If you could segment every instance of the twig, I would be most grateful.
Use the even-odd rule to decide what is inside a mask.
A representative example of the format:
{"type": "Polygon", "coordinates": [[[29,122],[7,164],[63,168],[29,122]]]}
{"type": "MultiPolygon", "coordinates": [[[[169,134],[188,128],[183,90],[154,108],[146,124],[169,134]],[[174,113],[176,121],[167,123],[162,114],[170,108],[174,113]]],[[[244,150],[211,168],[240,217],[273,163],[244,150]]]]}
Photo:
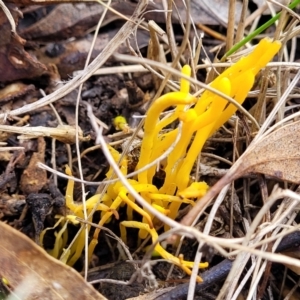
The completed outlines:
{"type": "Polygon", "coordinates": [[[235,27],[235,16],[236,0],[231,0],[229,1],[228,16],[227,30],[226,41],[226,52],[230,50],[232,48],[234,39],[235,27]]]}
{"type": "Polygon", "coordinates": [[[9,21],[11,26],[11,30],[14,35],[16,35],[16,25],[13,17],[9,10],[6,6],[2,0],[0,0],[0,6],[4,12],[9,21]]]}

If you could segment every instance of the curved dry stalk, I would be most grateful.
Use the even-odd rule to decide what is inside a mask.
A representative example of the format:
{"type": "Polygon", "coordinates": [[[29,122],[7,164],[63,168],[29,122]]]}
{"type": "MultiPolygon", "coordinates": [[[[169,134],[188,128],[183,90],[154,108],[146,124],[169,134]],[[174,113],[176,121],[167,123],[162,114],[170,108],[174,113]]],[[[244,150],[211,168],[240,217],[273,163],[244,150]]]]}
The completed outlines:
{"type": "Polygon", "coordinates": [[[11,30],[13,34],[16,34],[16,25],[13,17],[9,10],[6,6],[2,0],[0,0],[0,6],[5,14],[7,18],[8,19],[11,26],[11,30]]]}

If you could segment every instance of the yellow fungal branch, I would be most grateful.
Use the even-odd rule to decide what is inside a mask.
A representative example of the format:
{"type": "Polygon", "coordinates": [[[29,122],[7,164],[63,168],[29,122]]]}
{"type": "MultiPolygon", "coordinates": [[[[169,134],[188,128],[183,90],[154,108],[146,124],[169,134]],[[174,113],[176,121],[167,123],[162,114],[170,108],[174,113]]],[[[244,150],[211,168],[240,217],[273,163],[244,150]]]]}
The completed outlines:
{"type": "MultiPolygon", "coordinates": [[[[185,261],[182,256],[178,257],[173,256],[173,255],[168,252],[158,243],[157,243],[154,249],[160,256],[172,263],[180,267],[189,275],[191,275],[191,267],[192,269],[194,264],[193,262],[185,261]]],[[[153,244],[155,244],[158,240],[158,235],[156,230],[152,228],[152,230],[149,226],[149,225],[144,223],[132,221],[124,221],[119,224],[121,225],[120,226],[121,236],[124,241],[126,241],[126,231],[124,227],[138,228],[139,229],[145,230],[151,235],[153,244]]],[[[205,263],[199,263],[199,268],[205,268],[209,267],[207,262],[205,263]]],[[[202,282],[202,281],[201,277],[197,276],[197,280],[198,282],[202,282]]]]}
{"type": "MultiPolygon", "coordinates": [[[[207,139],[227,121],[236,110],[235,106],[222,97],[206,90],[199,99],[189,94],[190,86],[188,79],[181,78],[180,91],[165,94],[156,100],[149,109],[145,119],[144,132],[139,159],[136,169],[140,170],[163,155],[166,151],[170,151],[168,157],[161,162],[160,166],[165,175],[162,187],[158,189],[153,183],[157,167],[151,167],[146,170],[141,171],[135,179],[130,179],[129,182],[136,191],[158,211],[175,219],[182,203],[192,205],[207,192],[208,186],[205,182],[192,182],[190,178],[191,170],[207,139]],[[161,113],[170,107],[175,108],[173,114],[161,119],[161,113]],[[172,129],[167,127],[176,121],[180,121],[182,125],[180,137],[178,128],[172,129]],[[173,146],[178,136],[180,140],[173,146]]],[[[105,194],[100,200],[97,194],[86,201],[88,213],[97,205],[96,210],[101,210],[101,217],[99,225],[103,226],[113,218],[118,219],[118,210],[120,206],[127,205],[127,221],[120,222],[121,236],[126,241],[126,227],[131,227],[139,229],[139,237],[143,239],[150,235],[154,244],[158,238],[157,228],[161,225],[155,217],[135,203],[134,199],[120,181],[109,185],[105,194]],[[133,210],[142,216],[142,222],[133,221],[133,210]]],[[[253,85],[256,75],[273,57],[277,53],[281,46],[280,42],[263,39],[249,56],[242,58],[216,78],[210,85],[212,87],[242,104],[253,85]]],[[[74,221],[74,215],[83,219],[83,206],[74,202],[73,197],[74,182],[69,180],[66,192],[66,205],[72,217],[61,217],[55,226],[58,230],[54,247],[51,252],[56,258],[63,254],[67,243],[67,223],[74,221]]],[[[65,256],[67,263],[72,266],[78,259],[84,248],[85,232],[83,229],[65,256]]],[[[186,262],[180,257],[176,257],[157,244],[154,250],[164,258],[182,268],[189,275],[194,262],[186,262]]],[[[123,174],[127,175],[127,159],[125,156],[120,162],[121,154],[112,147],[108,146],[114,160],[118,163],[123,174]]],[[[90,259],[98,242],[100,229],[96,228],[88,249],[90,259]]],[[[114,120],[114,124],[118,130],[126,130],[126,120],[122,117],[118,117],[114,120]]],[[[184,66],[181,73],[189,77],[191,72],[189,66],[184,66]]],[[[106,175],[109,179],[114,172],[111,167],[106,175]]],[[[199,268],[207,267],[207,263],[200,263],[199,268]]],[[[71,176],[71,172],[68,167],[65,172],[71,176]]],[[[42,241],[45,232],[41,236],[42,241]]],[[[199,276],[198,281],[202,281],[199,276]]]]}

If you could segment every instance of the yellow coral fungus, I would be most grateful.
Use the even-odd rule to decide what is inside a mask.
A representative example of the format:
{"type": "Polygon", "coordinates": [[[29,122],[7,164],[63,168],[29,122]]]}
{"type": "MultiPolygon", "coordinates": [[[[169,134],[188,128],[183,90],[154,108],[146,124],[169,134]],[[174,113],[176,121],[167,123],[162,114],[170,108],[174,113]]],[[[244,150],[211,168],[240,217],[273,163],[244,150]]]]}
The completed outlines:
{"type": "MultiPolygon", "coordinates": [[[[141,171],[136,178],[129,181],[135,191],[157,210],[173,219],[177,216],[179,208],[182,203],[192,204],[206,193],[208,186],[205,182],[192,182],[190,176],[192,168],[206,140],[221,126],[227,121],[236,110],[235,106],[222,97],[206,90],[199,99],[189,94],[190,85],[187,79],[181,78],[180,91],[165,94],[156,100],[148,110],[144,126],[144,135],[141,146],[139,159],[136,169],[141,171]],[[165,175],[162,186],[158,189],[153,183],[156,170],[155,166],[147,167],[150,163],[159,158],[169,150],[168,156],[161,162],[160,166],[165,175]],[[170,107],[176,108],[172,114],[160,120],[161,113],[170,107]],[[167,127],[176,120],[182,124],[180,128],[171,129],[167,127]]],[[[110,221],[112,217],[118,218],[118,210],[121,205],[127,204],[127,221],[121,222],[121,237],[126,240],[126,232],[125,227],[139,228],[139,237],[143,239],[150,234],[154,243],[158,240],[158,235],[156,226],[160,226],[155,217],[135,203],[135,199],[129,195],[127,190],[119,181],[109,184],[106,192],[101,200],[97,194],[86,201],[88,213],[97,205],[96,209],[103,211],[99,224],[101,226],[110,221]],[[142,222],[133,221],[133,210],[142,216],[142,222]]],[[[244,101],[254,82],[256,74],[270,61],[280,48],[280,42],[263,39],[252,53],[240,60],[217,77],[209,86],[234,99],[240,104],[244,101]]],[[[193,263],[174,256],[157,244],[154,249],[164,258],[177,265],[190,274],[193,263]]],[[[55,246],[52,252],[57,258],[63,252],[66,242],[65,228],[72,218],[66,219],[62,218],[59,222],[61,222],[61,228],[56,236],[55,246]]],[[[73,265],[82,253],[84,246],[85,231],[83,229],[68,253],[67,263],[73,265]]],[[[69,180],[66,192],[66,205],[73,215],[83,218],[83,206],[73,202],[73,181],[69,180]]],[[[125,156],[120,162],[121,154],[113,148],[108,146],[114,160],[118,162],[123,175],[127,175],[127,159],[125,156]]],[[[91,257],[98,242],[100,229],[96,228],[88,249],[89,257],[91,257]]],[[[115,124],[119,129],[123,129],[124,119],[116,119],[115,124]]],[[[189,76],[191,71],[189,66],[184,66],[182,74],[189,76]]],[[[111,167],[106,176],[110,179],[114,173],[111,167]]],[[[72,173],[67,167],[67,175],[72,173]]],[[[206,268],[206,263],[198,265],[206,268]]]]}

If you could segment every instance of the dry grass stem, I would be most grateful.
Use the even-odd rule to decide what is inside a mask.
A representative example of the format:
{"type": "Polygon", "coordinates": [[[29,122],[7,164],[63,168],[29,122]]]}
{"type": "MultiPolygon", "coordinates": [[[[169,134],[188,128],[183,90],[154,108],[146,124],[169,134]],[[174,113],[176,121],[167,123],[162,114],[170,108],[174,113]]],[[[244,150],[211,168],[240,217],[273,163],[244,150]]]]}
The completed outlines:
{"type": "Polygon", "coordinates": [[[16,34],[16,25],[13,17],[11,13],[2,0],[0,0],[0,6],[5,14],[10,23],[11,27],[11,30],[13,34],[16,34]]]}

